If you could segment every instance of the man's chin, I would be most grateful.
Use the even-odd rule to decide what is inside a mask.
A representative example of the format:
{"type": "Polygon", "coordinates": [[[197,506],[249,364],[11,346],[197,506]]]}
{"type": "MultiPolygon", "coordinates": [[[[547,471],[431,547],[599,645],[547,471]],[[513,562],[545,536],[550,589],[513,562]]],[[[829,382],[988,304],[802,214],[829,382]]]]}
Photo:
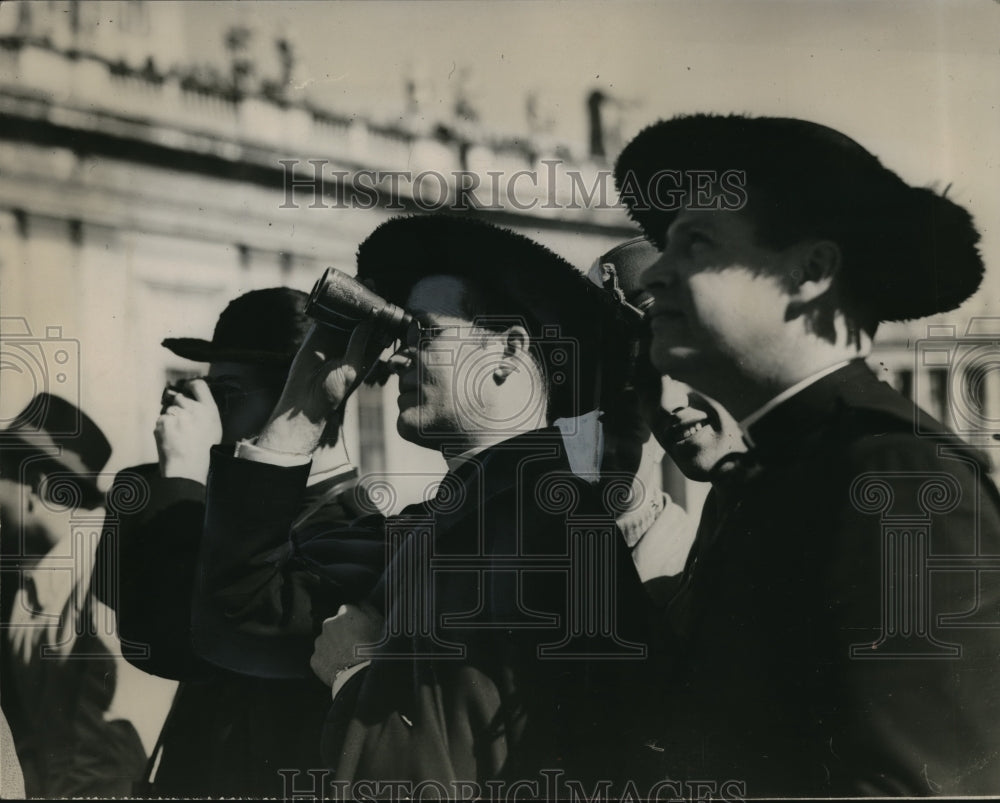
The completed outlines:
{"type": "Polygon", "coordinates": [[[435,448],[435,442],[422,425],[417,410],[413,408],[406,408],[399,413],[396,424],[397,432],[403,439],[420,446],[435,448]]]}

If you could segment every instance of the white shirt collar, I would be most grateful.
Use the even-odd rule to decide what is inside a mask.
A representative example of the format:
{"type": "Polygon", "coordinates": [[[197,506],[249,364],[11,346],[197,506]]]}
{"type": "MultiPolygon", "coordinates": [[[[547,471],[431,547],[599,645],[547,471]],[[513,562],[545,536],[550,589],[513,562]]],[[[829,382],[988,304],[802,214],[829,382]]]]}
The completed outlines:
{"type": "Polygon", "coordinates": [[[749,428],[772,410],[787,400],[824,377],[848,365],[855,358],[850,358],[820,370],[808,376],[781,392],[761,407],[740,421],[739,425],[743,432],[747,433],[749,428]]]}
{"type": "Polygon", "coordinates": [[[579,416],[555,419],[554,424],[560,431],[570,467],[573,473],[590,483],[597,483],[600,473],[600,465],[603,454],[603,426],[600,419],[601,410],[594,410],[579,416]]]}

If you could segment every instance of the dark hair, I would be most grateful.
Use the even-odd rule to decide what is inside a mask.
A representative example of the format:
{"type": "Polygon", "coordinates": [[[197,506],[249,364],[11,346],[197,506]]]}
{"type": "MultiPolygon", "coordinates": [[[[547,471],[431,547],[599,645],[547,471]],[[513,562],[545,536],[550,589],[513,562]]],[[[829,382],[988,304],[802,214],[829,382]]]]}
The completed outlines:
{"type": "Polygon", "coordinates": [[[841,252],[842,269],[835,282],[841,289],[839,301],[845,316],[873,335],[880,321],[923,317],[958,306],[968,295],[968,285],[940,280],[940,263],[950,258],[941,251],[951,250],[952,267],[957,274],[968,273],[981,277],[982,267],[976,246],[979,237],[969,212],[928,188],[909,188],[900,179],[898,186],[871,193],[855,187],[849,204],[843,195],[837,203],[818,192],[803,188],[799,191],[779,190],[768,179],[750,185],[745,212],[754,223],[759,244],[779,250],[806,239],[827,239],[837,244],[841,252]]]}
{"type": "Polygon", "coordinates": [[[494,290],[489,291],[473,281],[465,281],[463,285],[462,309],[466,317],[475,322],[478,327],[488,331],[500,333],[507,331],[513,323],[522,323],[529,333],[529,352],[543,380],[546,397],[546,415],[548,423],[557,417],[551,410],[554,387],[552,378],[557,367],[548,356],[547,351],[542,345],[543,329],[542,324],[533,316],[526,312],[512,315],[512,311],[524,308],[517,301],[502,291],[494,290]]]}

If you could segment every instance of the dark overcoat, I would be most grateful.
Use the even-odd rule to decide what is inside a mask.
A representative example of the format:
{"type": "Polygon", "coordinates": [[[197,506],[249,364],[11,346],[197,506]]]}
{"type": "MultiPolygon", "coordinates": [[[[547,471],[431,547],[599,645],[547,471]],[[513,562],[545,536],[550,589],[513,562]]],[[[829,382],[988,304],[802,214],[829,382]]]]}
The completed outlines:
{"type": "Polygon", "coordinates": [[[859,360],[817,381],[765,415],[748,433],[759,467],[734,500],[710,497],[681,593],[671,605],[662,626],[679,662],[662,698],[663,774],[675,778],[738,782],[748,796],[984,794],[1000,792],[1000,501],[982,456],[881,381],[859,360]]]}
{"type": "MultiPolygon", "coordinates": [[[[145,672],[182,681],[159,738],[143,790],[156,796],[283,796],[286,783],[277,770],[305,771],[320,763],[318,743],[330,691],[307,671],[281,677],[263,676],[249,663],[243,672],[217,667],[193,650],[191,621],[197,564],[205,517],[205,485],[187,479],[162,477],[154,463],[120,471],[109,494],[109,512],[99,553],[98,594],[116,609],[124,656],[145,672]]],[[[297,513],[310,509],[309,527],[340,523],[359,515],[351,496],[335,493],[347,477],[339,476],[296,493],[297,513]]],[[[382,551],[378,545],[356,558],[344,572],[352,579],[353,596],[341,595],[329,601],[330,606],[359,599],[374,585],[382,566],[382,551]]]]}
{"type": "MultiPolygon", "coordinates": [[[[331,711],[324,737],[324,763],[342,781],[439,782],[453,795],[456,782],[536,781],[547,768],[564,780],[619,782],[627,752],[643,734],[638,724],[649,704],[639,691],[646,665],[647,602],[625,544],[592,487],[571,473],[558,429],[547,429],[514,437],[476,455],[445,476],[434,498],[380,522],[393,559],[373,599],[386,613],[388,638],[372,652],[372,664],[343,691],[331,711]]],[[[295,623],[315,618],[306,597],[295,592],[304,585],[286,559],[290,553],[303,553],[321,576],[323,561],[336,561],[334,544],[359,538],[373,518],[288,546],[289,506],[279,496],[292,485],[294,471],[214,454],[207,524],[211,544],[204,554],[206,622],[213,621],[214,657],[234,663],[273,643],[289,645],[295,623]],[[251,507],[232,496],[238,488],[251,507]]]]}

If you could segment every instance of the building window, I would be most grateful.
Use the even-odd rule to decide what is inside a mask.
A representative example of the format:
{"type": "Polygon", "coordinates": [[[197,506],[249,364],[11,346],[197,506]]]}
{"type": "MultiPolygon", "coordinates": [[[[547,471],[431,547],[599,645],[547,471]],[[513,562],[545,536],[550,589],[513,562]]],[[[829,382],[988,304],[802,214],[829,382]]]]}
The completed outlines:
{"type": "Polygon", "coordinates": [[[927,374],[929,393],[929,400],[930,412],[932,416],[947,425],[951,425],[950,404],[948,389],[949,368],[945,367],[928,368],[927,374]]]}
{"type": "Polygon", "coordinates": [[[378,386],[372,387],[363,385],[357,390],[360,452],[360,471],[364,474],[385,472],[386,459],[383,401],[383,388],[378,386]]]}
{"type": "Polygon", "coordinates": [[[913,370],[909,368],[901,368],[896,371],[894,377],[894,384],[897,391],[898,391],[908,399],[913,400],[913,370]]]}

